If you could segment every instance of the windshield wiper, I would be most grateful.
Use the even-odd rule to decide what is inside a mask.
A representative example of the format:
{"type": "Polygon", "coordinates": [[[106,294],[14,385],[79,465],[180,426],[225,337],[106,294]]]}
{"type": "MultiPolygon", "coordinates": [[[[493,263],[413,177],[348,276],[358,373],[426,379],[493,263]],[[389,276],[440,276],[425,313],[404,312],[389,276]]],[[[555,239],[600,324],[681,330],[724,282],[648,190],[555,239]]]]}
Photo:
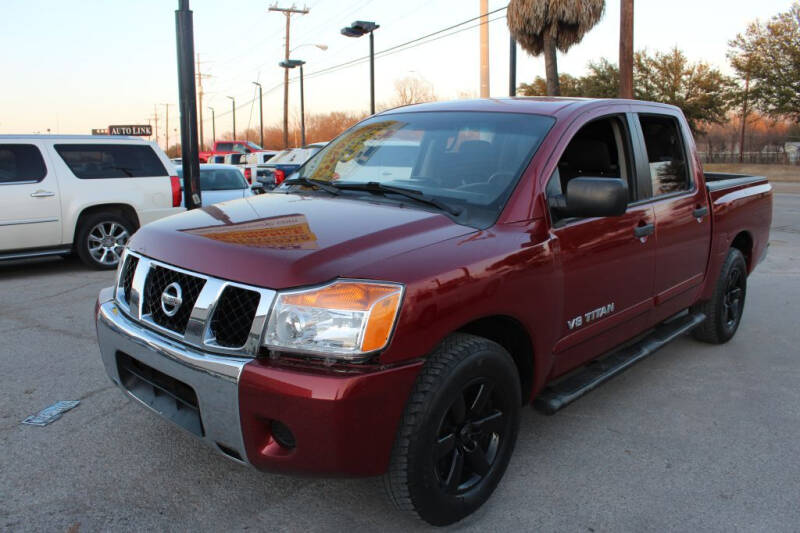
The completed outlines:
{"type": "Polygon", "coordinates": [[[381,194],[390,193],[397,194],[413,200],[433,206],[454,216],[461,215],[462,209],[447,204],[436,199],[426,195],[420,191],[386,185],[375,181],[364,183],[338,183],[333,186],[342,190],[361,190],[369,192],[381,194]]]}
{"type": "Polygon", "coordinates": [[[311,187],[315,187],[334,195],[339,195],[340,193],[339,187],[330,184],[324,181],[305,177],[299,176],[294,178],[288,179],[283,182],[289,185],[294,184],[302,184],[311,187]]]}

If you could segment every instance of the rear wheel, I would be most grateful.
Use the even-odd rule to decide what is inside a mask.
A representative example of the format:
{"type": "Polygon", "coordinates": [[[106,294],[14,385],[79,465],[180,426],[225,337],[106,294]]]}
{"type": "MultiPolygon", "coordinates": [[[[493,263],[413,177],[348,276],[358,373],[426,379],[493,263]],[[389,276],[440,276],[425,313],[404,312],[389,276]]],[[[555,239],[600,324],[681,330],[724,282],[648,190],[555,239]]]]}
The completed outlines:
{"type": "Polygon", "coordinates": [[[734,336],[740,324],[745,302],[747,279],[747,266],[743,254],[737,249],[731,248],[722,268],[711,300],[696,305],[694,309],[704,313],[707,317],[705,321],[693,331],[693,336],[697,339],[708,343],[721,344],[727,342],[734,336]]]}
{"type": "Polygon", "coordinates": [[[123,250],[133,232],[133,226],[128,220],[112,213],[97,213],[86,218],[82,223],[78,231],[75,245],[78,255],[85,264],[95,269],[112,269],[117,267],[123,250]]]}
{"type": "Polygon", "coordinates": [[[384,478],[388,496],[399,509],[414,513],[430,524],[440,526],[454,523],[475,511],[489,498],[505,471],[517,437],[521,398],[519,378],[512,357],[498,344],[480,337],[457,333],[445,340],[427,360],[418,378],[408,402],[393,451],[389,470],[384,478]]]}

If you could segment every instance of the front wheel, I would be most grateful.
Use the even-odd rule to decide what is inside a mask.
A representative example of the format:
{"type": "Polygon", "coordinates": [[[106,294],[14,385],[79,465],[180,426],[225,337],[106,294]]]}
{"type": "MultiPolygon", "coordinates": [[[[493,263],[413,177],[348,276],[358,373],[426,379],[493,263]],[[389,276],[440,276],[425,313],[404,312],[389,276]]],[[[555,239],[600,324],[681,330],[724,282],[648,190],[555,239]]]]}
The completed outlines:
{"type": "Polygon", "coordinates": [[[392,453],[390,467],[384,478],[388,496],[399,509],[414,513],[430,524],[440,526],[454,523],[475,511],[489,498],[505,471],[514,448],[518,430],[521,399],[520,383],[515,364],[507,351],[488,339],[466,334],[455,334],[448,338],[428,357],[409,398],[392,453]]]}
{"type": "Polygon", "coordinates": [[[706,320],[699,326],[693,330],[693,336],[699,340],[715,344],[721,344],[730,340],[736,332],[741,321],[745,301],[747,282],[747,266],[743,254],[737,249],[731,248],[722,268],[711,300],[696,305],[694,309],[706,314],[706,320]]]}
{"type": "Polygon", "coordinates": [[[98,269],[112,269],[117,267],[122,253],[133,231],[133,225],[127,220],[117,215],[110,213],[99,213],[88,217],[82,222],[78,231],[75,245],[78,255],[87,266],[98,269]]]}

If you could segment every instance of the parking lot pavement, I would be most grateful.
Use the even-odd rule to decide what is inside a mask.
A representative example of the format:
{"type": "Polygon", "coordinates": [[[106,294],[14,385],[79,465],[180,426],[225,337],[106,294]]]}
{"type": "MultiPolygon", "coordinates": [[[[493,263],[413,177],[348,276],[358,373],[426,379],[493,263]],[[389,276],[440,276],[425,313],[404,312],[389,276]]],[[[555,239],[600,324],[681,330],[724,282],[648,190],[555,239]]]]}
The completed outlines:
{"type": "MultiPolygon", "coordinates": [[[[508,471],[488,505],[453,529],[469,530],[606,531],[796,531],[800,522],[800,333],[797,302],[800,298],[800,194],[777,194],[769,257],[750,278],[744,319],[736,337],[725,346],[709,346],[684,337],[556,415],[548,418],[530,409],[524,410],[519,441],[508,471]]],[[[340,480],[289,477],[256,473],[211,451],[180,430],[129,401],[113,387],[103,371],[95,340],[92,310],[97,290],[112,283],[113,273],[87,271],[75,260],[53,260],[0,265],[0,529],[64,531],[77,525],[81,531],[110,530],[369,530],[396,531],[423,528],[420,523],[394,511],[383,497],[380,479],[340,480]],[[19,421],[58,400],[77,400],[82,404],[47,427],[22,426],[19,421]]]]}

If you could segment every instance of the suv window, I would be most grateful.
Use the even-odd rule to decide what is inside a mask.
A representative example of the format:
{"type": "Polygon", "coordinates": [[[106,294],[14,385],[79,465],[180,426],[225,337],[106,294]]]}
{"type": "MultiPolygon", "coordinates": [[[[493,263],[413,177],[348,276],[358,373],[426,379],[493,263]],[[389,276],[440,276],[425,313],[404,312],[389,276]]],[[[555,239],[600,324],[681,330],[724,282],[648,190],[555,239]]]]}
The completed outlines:
{"type": "Polygon", "coordinates": [[[673,117],[653,115],[639,115],[639,119],[647,152],[653,197],[691,189],[682,137],[677,120],[673,117]]]}
{"type": "Polygon", "coordinates": [[[76,177],[83,179],[98,179],[136,177],[168,176],[167,172],[159,158],[149,145],[116,144],[55,144],[55,149],[76,177]]]}
{"type": "Polygon", "coordinates": [[[2,144],[0,147],[0,184],[14,183],[19,182],[39,182],[46,176],[47,172],[45,164],[39,149],[35,145],[21,144],[2,144]]]}
{"type": "MultiPolygon", "coordinates": [[[[570,180],[577,177],[595,177],[620,178],[628,184],[629,200],[635,201],[635,188],[632,183],[626,139],[627,131],[622,120],[618,117],[607,117],[590,122],[583,126],[572,138],[562,154],[557,166],[546,185],[546,194],[549,199],[565,194],[570,180]]],[[[553,211],[552,216],[554,222],[562,219],[553,211]]]]}

